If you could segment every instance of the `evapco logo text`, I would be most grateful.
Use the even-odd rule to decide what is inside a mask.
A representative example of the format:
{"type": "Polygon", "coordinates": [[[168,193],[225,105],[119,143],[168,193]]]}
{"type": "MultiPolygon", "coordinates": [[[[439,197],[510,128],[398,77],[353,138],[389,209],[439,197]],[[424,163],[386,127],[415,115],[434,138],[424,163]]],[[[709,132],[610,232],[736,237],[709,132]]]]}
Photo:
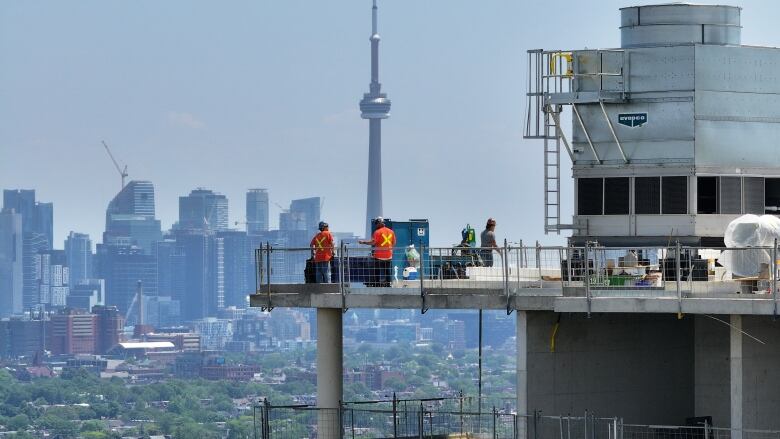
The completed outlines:
{"type": "Polygon", "coordinates": [[[622,125],[629,127],[639,127],[647,123],[648,119],[648,113],[622,113],[618,115],[618,122],[622,125]]]}

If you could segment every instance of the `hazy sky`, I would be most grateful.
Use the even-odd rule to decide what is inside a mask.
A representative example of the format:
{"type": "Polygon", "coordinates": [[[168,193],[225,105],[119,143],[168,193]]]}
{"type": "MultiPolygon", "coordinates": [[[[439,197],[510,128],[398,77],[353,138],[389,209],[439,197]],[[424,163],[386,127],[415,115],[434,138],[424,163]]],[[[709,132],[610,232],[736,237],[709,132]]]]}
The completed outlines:
{"type": "MultiPolygon", "coordinates": [[[[268,187],[272,201],[286,206],[293,197],[324,196],[324,217],[335,231],[362,231],[364,227],[368,125],[359,117],[358,102],[369,83],[370,0],[315,1],[309,0],[245,1],[142,0],[126,1],[3,0],[0,4],[0,188],[35,188],[40,200],[55,202],[55,240],[58,248],[69,230],[87,232],[99,243],[106,205],[119,189],[120,179],[99,141],[106,139],[133,179],[151,180],[155,184],[158,216],[166,229],[177,219],[178,197],[199,186],[228,195],[231,221],[243,221],[246,188],[268,187]]],[[[429,218],[434,244],[447,245],[459,241],[460,230],[468,221],[480,230],[488,216],[497,218],[499,239],[556,242],[542,231],[542,143],[522,140],[527,48],[567,49],[619,46],[619,8],[635,1],[380,0],[380,80],[393,103],[391,117],[383,123],[384,212],[393,219],[429,218]]],[[[743,44],[780,45],[779,4],[775,1],[742,1],[743,44]]],[[[564,206],[571,205],[570,163],[564,162],[564,206]]],[[[277,225],[279,209],[272,205],[271,224],[277,225]]]]}

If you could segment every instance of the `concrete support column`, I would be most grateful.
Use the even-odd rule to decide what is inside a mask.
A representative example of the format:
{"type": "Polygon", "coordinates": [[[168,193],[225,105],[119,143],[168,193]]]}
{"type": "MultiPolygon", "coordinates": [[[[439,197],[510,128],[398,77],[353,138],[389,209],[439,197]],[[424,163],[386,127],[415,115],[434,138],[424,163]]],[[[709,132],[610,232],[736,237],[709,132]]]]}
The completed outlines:
{"type": "Polygon", "coordinates": [[[528,420],[527,365],[528,350],[527,335],[527,312],[523,311],[516,311],[516,364],[517,386],[516,384],[518,425],[517,426],[517,439],[526,439],[528,436],[528,420]]]}
{"type": "Polygon", "coordinates": [[[318,414],[318,437],[328,439],[340,437],[340,429],[339,408],[343,395],[343,358],[342,309],[318,308],[317,313],[317,400],[318,414]]]}
{"type": "Polygon", "coordinates": [[[730,315],[730,322],[732,326],[730,333],[730,352],[729,356],[730,372],[730,413],[731,439],[742,439],[743,420],[743,357],[742,342],[743,338],[742,329],[742,315],[730,315]]]}

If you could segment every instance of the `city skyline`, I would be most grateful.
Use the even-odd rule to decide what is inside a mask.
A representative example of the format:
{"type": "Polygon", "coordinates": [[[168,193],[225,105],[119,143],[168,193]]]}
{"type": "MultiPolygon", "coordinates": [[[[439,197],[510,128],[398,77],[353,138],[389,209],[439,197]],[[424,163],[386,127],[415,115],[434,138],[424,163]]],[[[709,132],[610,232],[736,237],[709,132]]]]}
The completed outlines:
{"type": "MultiPolygon", "coordinates": [[[[134,3],[86,1],[76,6],[52,1],[42,3],[10,2],[2,4],[0,54],[5,66],[0,87],[0,121],[0,187],[36,188],[40,198],[58,203],[55,243],[64,240],[70,230],[88,233],[95,239],[102,230],[102,210],[115,194],[120,180],[100,141],[105,140],[121,165],[127,165],[130,179],[153,181],[158,189],[158,219],[168,228],[177,217],[176,198],[196,187],[212,187],[240,205],[247,188],[264,187],[272,189],[271,221],[276,222],[279,211],[273,203],[317,194],[327,199],[322,217],[339,230],[363,230],[365,217],[366,129],[355,102],[363,95],[369,73],[366,38],[371,28],[366,14],[371,2],[313,3],[300,0],[278,3],[238,2],[228,7],[179,1],[134,3]],[[202,31],[218,23],[219,38],[202,31]],[[180,17],[172,28],[168,16],[180,17]]],[[[481,227],[488,216],[498,219],[498,237],[560,243],[561,237],[543,236],[542,146],[522,139],[526,81],[525,50],[542,47],[576,48],[567,32],[549,33],[522,24],[517,18],[548,15],[550,2],[515,2],[504,0],[474,6],[471,2],[382,2],[382,81],[395,100],[393,122],[385,127],[383,161],[385,217],[430,219],[433,243],[455,244],[465,223],[481,227]],[[474,173],[464,184],[463,172],[474,173]]],[[[635,3],[628,0],[608,0],[598,6],[560,2],[556,19],[562,29],[582,29],[582,17],[588,17],[587,40],[592,47],[619,47],[618,8],[635,3]]],[[[744,44],[778,45],[780,32],[771,19],[780,8],[770,1],[738,1],[743,8],[744,44]]],[[[571,205],[571,179],[563,178],[563,206],[571,205]]],[[[243,212],[233,211],[228,222],[244,222],[243,212]]]]}
{"type": "MultiPolygon", "coordinates": [[[[60,241],[54,232],[53,242],[49,243],[47,239],[43,239],[42,246],[67,251],[66,242],[71,238],[87,239],[93,247],[97,244],[111,243],[112,239],[106,235],[117,221],[114,217],[118,215],[120,224],[135,220],[140,223],[146,222],[144,216],[159,224],[160,232],[170,232],[180,226],[180,212],[182,199],[190,198],[194,193],[207,193],[218,196],[227,201],[224,195],[210,188],[196,187],[176,197],[177,206],[175,219],[168,223],[162,223],[155,215],[156,207],[160,205],[155,196],[152,200],[151,215],[139,215],[132,211],[117,211],[117,200],[125,198],[123,194],[140,183],[152,195],[157,189],[153,182],[130,180],[122,191],[116,193],[114,197],[105,204],[109,207],[102,210],[103,222],[96,231],[89,231],[76,225],[60,225],[57,216],[58,204],[55,199],[45,203],[38,202],[35,204],[42,205],[52,216],[51,229],[67,230],[60,241]],[[108,215],[111,211],[115,215],[108,215]]],[[[205,227],[212,231],[237,231],[255,233],[261,233],[277,230],[297,230],[306,231],[316,229],[316,224],[312,224],[311,219],[307,220],[305,215],[295,215],[295,218],[288,219],[290,210],[305,210],[314,208],[309,206],[315,199],[317,214],[321,215],[320,206],[325,203],[321,196],[310,196],[287,200],[288,208],[276,208],[276,215],[269,215],[265,228],[252,228],[248,221],[224,221],[224,213],[239,211],[246,213],[250,206],[239,202],[237,206],[234,204],[231,210],[227,204],[222,206],[220,226],[215,229],[205,227]]],[[[32,192],[36,198],[38,191],[34,188],[0,187],[0,191],[17,192],[32,192]]],[[[149,232],[137,227],[121,226],[121,231],[140,230],[142,234],[149,232]]],[[[265,202],[270,206],[276,203],[267,198],[272,189],[262,189],[266,197],[265,202]]],[[[245,195],[248,195],[259,189],[248,188],[245,195]]],[[[189,222],[186,227],[203,228],[203,225],[194,226],[189,222]]],[[[350,233],[355,231],[338,229],[339,232],[350,233]]],[[[134,242],[133,245],[143,248],[148,247],[134,242]]],[[[148,241],[163,240],[161,236],[148,241]]],[[[230,218],[236,215],[232,212],[230,218]]],[[[191,211],[186,214],[192,216],[191,211]]]]}

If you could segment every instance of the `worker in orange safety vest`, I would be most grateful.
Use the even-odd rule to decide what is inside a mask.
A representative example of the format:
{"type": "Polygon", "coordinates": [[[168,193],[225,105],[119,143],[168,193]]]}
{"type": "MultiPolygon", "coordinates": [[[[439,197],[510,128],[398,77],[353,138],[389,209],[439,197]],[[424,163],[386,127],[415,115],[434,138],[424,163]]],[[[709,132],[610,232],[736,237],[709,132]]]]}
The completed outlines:
{"type": "Polygon", "coordinates": [[[325,222],[321,221],[318,226],[319,232],[312,239],[310,245],[312,249],[315,269],[315,283],[330,283],[330,265],[333,257],[334,241],[333,237],[329,229],[329,225],[325,222]]]}
{"type": "Polygon", "coordinates": [[[391,280],[391,266],[393,255],[393,249],[396,244],[396,239],[394,231],[386,226],[382,217],[378,217],[373,220],[375,229],[371,240],[361,240],[358,242],[362,244],[373,245],[372,256],[373,263],[371,281],[369,286],[380,286],[389,287],[391,280]]]}

